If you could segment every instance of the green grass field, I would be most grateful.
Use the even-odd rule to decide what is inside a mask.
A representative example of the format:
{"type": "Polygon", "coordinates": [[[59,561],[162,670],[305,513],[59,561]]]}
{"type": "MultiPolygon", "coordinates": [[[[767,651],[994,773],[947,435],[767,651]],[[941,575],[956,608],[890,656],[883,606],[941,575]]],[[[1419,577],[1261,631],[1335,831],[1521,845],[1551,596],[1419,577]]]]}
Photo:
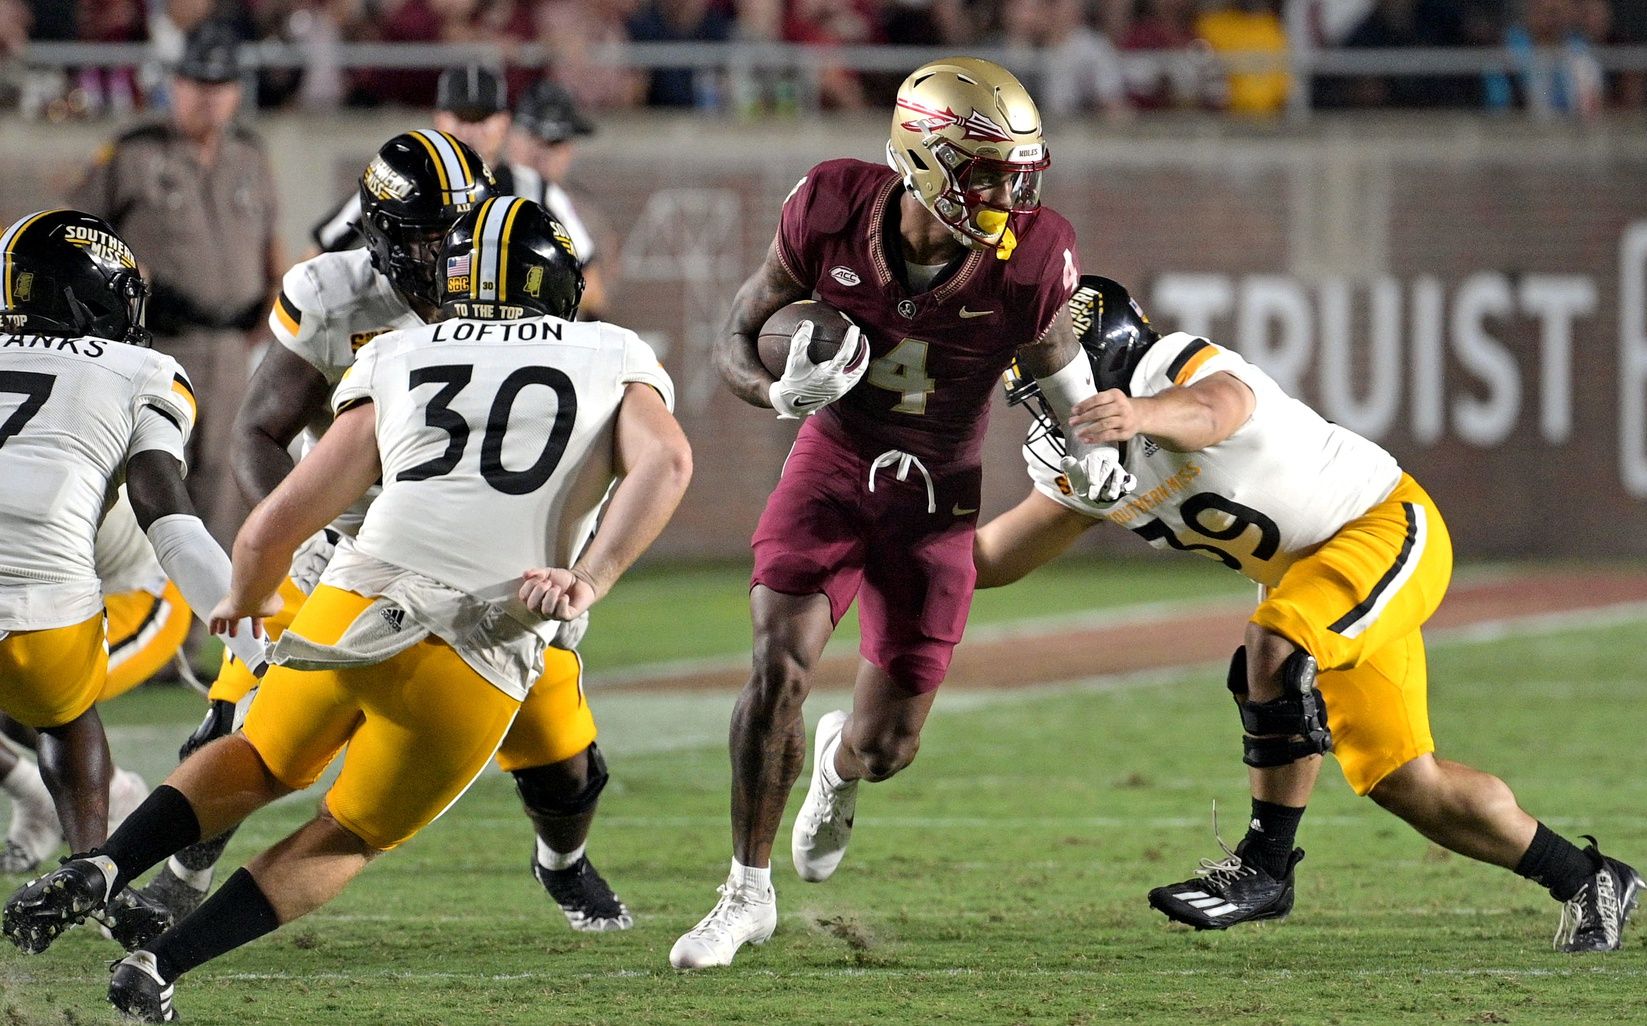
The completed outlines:
{"type": "MultiPolygon", "coordinates": [[[[1239,837],[1246,803],[1237,724],[1216,666],[1025,692],[957,692],[939,701],[918,762],[901,777],[863,792],[851,855],[831,882],[804,885],[787,864],[787,822],[778,844],[779,934],[728,969],[683,975],[667,967],[668,947],[711,906],[728,861],[725,728],[733,695],[622,692],[594,696],[614,774],[590,852],[636,914],[637,926],[623,935],[574,935],[526,872],[530,836],[507,777],[487,775],[445,819],[373,867],[334,905],[182,980],[176,1001],[186,1021],[205,1024],[424,1023],[468,1024],[1239,1023],[1558,1023],[1642,1021],[1647,919],[1633,927],[1625,952],[1576,959],[1549,950],[1559,908],[1533,884],[1439,851],[1347,788],[1329,768],[1303,826],[1298,908],[1289,921],[1204,936],[1168,926],[1142,899],[1148,887],[1185,876],[1199,857],[1215,854],[1208,803],[1220,799],[1226,837],[1239,837]]],[[[1443,753],[1505,775],[1528,808],[1567,834],[1591,831],[1623,858],[1647,863],[1647,794],[1634,741],[1647,714],[1639,623],[1484,643],[1442,642],[1431,651],[1433,718],[1443,753]]],[[[591,636],[590,663],[736,653],[748,636],[736,571],[642,576],[614,596],[602,624],[627,623],[635,637],[591,636]]],[[[102,995],[114,946],[83,929],[36,959],[0,951],[0,1023],[109,1023],[102,995]]],[[[1201,594],[1208,581],[1193,562],[1166,577],[1122,567],[1100,581],[1079,566],[980,606],[982,621],[1067,611],[1072,587],[1088,607],[1201,594]]],[[[159,780],[199,701],[174,689],[144,689],[108,708],[118,756],[159,780]]],[[[232,862],[271,842],[310,814],[312,795],[257,815],[229,849],[232,862]]],[[[809,719],[841,702],[839,691],[815,694],[809,719]]]]}

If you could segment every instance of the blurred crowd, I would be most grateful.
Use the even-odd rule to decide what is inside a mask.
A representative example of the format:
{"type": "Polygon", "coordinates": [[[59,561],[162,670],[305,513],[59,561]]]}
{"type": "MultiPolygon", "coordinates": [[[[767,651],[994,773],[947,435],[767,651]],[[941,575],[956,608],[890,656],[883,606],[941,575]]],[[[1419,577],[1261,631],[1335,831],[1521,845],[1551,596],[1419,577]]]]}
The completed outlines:
{"type": "MultiPolygon", "coordinates": [[[[1647,90],[1641,73],[1606,71],[1595,48],[1647,41],[1647,0],[0,0],[0,54],[23,53],[33,40],[146,43],[160,69],[180,52],[185,34],[206,20],[228,21],[245,40],[279,40],[302,47],[304,67],[261,71],[256,99],[261,106],[428,105],[437,71],[342,67],[337,47],[352,42],[469,44],[488,48],[510,70],[511,92],[535,78],[543,65],[585,105],[598,109],[652,106],[783,112],[804,98],[831,110],[885,105],[900,76],[856,70],[831,56],[841,45],[880,44],[997,49],[1053,116],[1094,112],[1114,117],[1163,108],[1224,109],[1257,116],[1278,112],[1301,87],[1318,107],[1478,107],[1581,116],[1610,107],[1641,107],[1647,90]],[[1430,76],[1317,76],[1303,87],[1293,82],[1286,61],[1292,47],[1321,48],[1496,47],[1511,55],[1508,71],[1430,76]],[[816,48],[816,74],[768,71],[730,76],[715,67],[631,67],[609,57],[631,43],[666,42],[713,45],[733,41],[801,43],[816,48]]],[[[21,89],[24,108],[98,112],[162,104],[163,74],[138,66],[73,70],[65,80],[33,76],[21,89]]]]}

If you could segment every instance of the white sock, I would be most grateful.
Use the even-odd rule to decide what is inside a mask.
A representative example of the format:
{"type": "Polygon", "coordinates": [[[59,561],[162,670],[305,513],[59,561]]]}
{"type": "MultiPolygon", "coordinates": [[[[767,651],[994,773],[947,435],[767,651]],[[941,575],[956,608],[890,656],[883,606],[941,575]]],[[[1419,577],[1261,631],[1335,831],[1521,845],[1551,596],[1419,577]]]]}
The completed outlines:
{"type": "Polygon", "coordinates": [[[174,856],[168,860],[168,865],[172,873],[179,879],[194,889],[200,891],[209,890],[213,877],[213,868],[198,870],[191,869],[185,866],[174,856]]]}
{"type": "Polygon", "coordinates": [[[730,877],[732,883],[741,890],[759,895],[767,895],[771,893],[771,866],[758,868],[745,866],[733,859],[730,877]]]}
{"type": "Polygon", "coordinates": [[[561,853],[554,850],[539,837],[536,841],[536,858],[540,865],[549,870],[564,870],[570,868],[583,858],[586,850],[586,844],[581,844],[571,853],[561,853]]]}
{"type": "Polygon", "coordinates": [[[17,762],[13,768],[0,783],[0,789],[16,801],[52,807],[53,803],[49,792],[45,786],[36,763],[19,755],[17,762]]]}
{"type": "Polygon", "coordinates": [[[838,736],[834,745],[822,753],[823,767],[821,774],[824,784],[834,791],[838,791],[845,787],[848,782],[841,780],[837,766],[836,757],[840,748],[840,739],[838,736]]]}

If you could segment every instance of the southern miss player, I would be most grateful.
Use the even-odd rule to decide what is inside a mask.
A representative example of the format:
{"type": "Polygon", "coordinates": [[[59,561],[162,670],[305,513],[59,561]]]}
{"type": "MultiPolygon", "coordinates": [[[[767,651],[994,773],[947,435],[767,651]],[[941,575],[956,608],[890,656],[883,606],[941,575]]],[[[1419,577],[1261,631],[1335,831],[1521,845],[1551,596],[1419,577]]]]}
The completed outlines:
{"type": "Polygon", "coordinates": [[[274,799],[311,785],[345,745],[342,769],[313,820],[238,871],[192,914],[116,967],[108,994],[120,1011],[150,1021],[170,1021],[172,983],[180,974],[325,904],[376,856],[401,844],[451,806],[485,768],[544,668],[544,651],[562,628],[600,598],[666,524],[690,479],[690,449],[669,410],[673,386],[652,352],[633,332],[598,322],[572,323],[583,282],[561,228],[534,202],[508,196],[488,199],[452,229],[441,263],[451,319],[379,337],[361,351],[335,391],[336,419],[316,447],[254,512],[236,541],[232,592],[212,614],[217,625],[273,602],[296,546],[343,512],[381,477],[383,484],[352,545],[341,547],[275,650],[277,662],[251,705],[243,731],[194,753],[103,845],[11,899],[57,931],[69,925],[69,897],[96,897],[105,871],[117,886],[187,844],[221,831],[274,799]]]}
{"type": "MultiPolygon", "coordinates": [[[[981,447],[993,385],[1016,355],[1063,413],[1095,389],[1065,309],[1078,277],[1073,230],[1059,214],[1039,206],[1039,180],[1050,160],[1036,107],[1020,82],[989,61],[960,56],[916,69],[899,89],[888,148],[890,168],[848,159],[813,167],[785,200],[777,235],[762,265],[737,293],[728,330],[715,351],[723,376],[740,399],[805,422],[753,536],[754,671],[736,706],[731,727],[733,864],[719,903],[672,948],[671,962],[680,969],[729,964],[741,944],[765,942],[777,923],[769,855],[788,795],[806,756],[802,706],[819,653],[854,598],[860,600],[861,660],[851,713],[833,711],[819,721],[811,786],[795,824],[791,857],[804,880],[825,880],[842,859],[852,825],[859,780],[882,781],[908,765],[968,614],[974,579],[971,550],[979,502],[981,447]],[[757,359],[755,338],[768,316],[789,302],[815,295],[847,313],[856,323],[835,358],[816,366],[807,359],[811,322],[798,327],[784,376],[775,381],[757,359]]],[[[1082,489],[1114,498],[1127,487],[1111,449],[1075,446],[1068,471],[1082,489]]]]}
{"type": "MultiPolygon", "coordinates": [[[[97,526],[122,479],[134,511],[167,574],[198,609],[211,609],[227,591],[229,562],[195,515],[183,483],[184,447],[194,419],[195,401],[189,381],[174,359],[149,350],[141,318],[147,291],[131,251],[106,222],[83,212],[61,209],[38,212],[14,222],[0,237],[0,490],[0,710],[39,733],[39,766],[72,849],[86,851],[105,837],[111,766],[107,743],[94,705],[108,678],[103,603],[95,556],[97,526]]],[[[150,936],[169,919],[164,911],[99,878],[96,897],[112,934],[129,948],[150,936]]],[[[4,932],[26,951],[40,950],[46,943],[24,918],[5,917],[4,932]]],[[[236,645],[248,662],[262,664],[262,646],[246,629],[236,645]]]]}
{"type": "MultiPolygon", "coordinates": [[[[436,318],[436,254],[442,238],[455,221],[496,191],[489,171],[474,151],[444,132],[418,131],[398,135],[382,146],[360,180],[361,225],[367,248],[321,254],[289,270],[269,324],[278,342],[258,368],[236,423],[233,461],[243,490],[253,502],[262,501],[292,472],[289,444],[306,429],[312,446],[330,418],[328,399],[364,344],[382,331],[418,327],[436,318]]],[[[555,649],[545,654],[545,677],[534,688],[497,756],[501,767],[511,773],[538,836],[530,868],[575,930],[625,930],[633,919],[588,858],[584,849],[608,770],[595,742],[597,728],[581,687],[581,665],[574,651],[555,649]]],[[[290,580],[282,584],[283,611],[267,623],[276,638],[302,605],[340,537],[354,537],[376,489],[372,489],[355,506],[300,548],[290,580]]],[[[178,853],[144,891],[182,914],[203,898],[226,836],[178,853]]],[[[229,730],[231,708],[255,683],[242,667],[228,659],[212,691],[214,710],[186,750],[229,730]]]]}
{"type": "Polygon", "coordinates": [[[1172,919],[1205,930],[1287,915],[1294,901],[1295,834],[1325,752],[1333,751],[1353,789],[1399,816],[1427,838],[1461,854],[1504,867],[1545,886],[1564,906],[1555,942],[1560,951],[1614,950],[1643,883],[1634,869],[1589,847],[1581,849],[1523,812],[1505,783],[1490,775],[1436,756],[1428,721],[1425,653],[1420,628],[1445,596],[1453,562],[1447,527],[1429,496],[1381,447],[1325,420],[1235,353],[1186,333],[1158,336],[1121,285],[1088,276],[1070,304],[1101,393],[1079,406],[1070,423],[1091,442],[1120,445],[1139,489],[1120,503],[1095,503],[1073,492],[1060,470],[1066,436],[1032,384],[1009,388],[1012,402],[1030,401],[1037,418],[1023,450],[1034,487],[1023,503],[980,528],[975,544],[980,588],[1009,584],[1066,549],[1085,529],[1105,520],[1130,529],[1156,548],[1204,553],[1263,586],[1263,596],[1231,663],[1228,685],[1240,708],[1253,811],[1245,839],[1191,879],[1151,890],[1149,903],[1172,919]]]}
{"type": "MultiPolygon", "coordinates": [[[[121,487],[98,530],[95,547],[95,563],[105,607],[108,660],[107,676],[95,700],[97,704],[128,692],[177,659],[189,629],[191,608],[159,565],[121,487]]],[[[0,788],[13,799],[13,814],[0,855],[0,873],[32,872],[64,839],[54,808],[36,766],[0,742],[0,788]]],[[[115,766],[110,783],[109,827],[117,825],[147,794],[148,786],[136,772],[115,766]]],[[[0,734],[30,750],[38,749],[37,733],[0,714],[0,734]]]]}

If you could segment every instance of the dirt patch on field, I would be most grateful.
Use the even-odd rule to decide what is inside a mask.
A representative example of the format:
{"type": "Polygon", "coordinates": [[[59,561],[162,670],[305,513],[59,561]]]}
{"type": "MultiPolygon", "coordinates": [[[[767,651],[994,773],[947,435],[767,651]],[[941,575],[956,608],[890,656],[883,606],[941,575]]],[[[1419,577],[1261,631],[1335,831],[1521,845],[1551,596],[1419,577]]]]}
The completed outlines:
{"type": "MultiPolygon", "coordinates": [[[[1044,631],[979,629],[958,647],[945,689],[1020,687],[1112,674],[1224,660],[1239,642],[1252,604],[1232,602],[1196,606],[1193,613],[1144,618],[1129,616],[1123,624],[1066,626],[1044,631]]],[[[1647,570],[1540,570],[1457,580],[1427,629],[1460,628],[1491,621],[1585,611],[1647,600],[1647,570]]],[[[614,687],[734,691],[746,682],[747,669],[722,666],[646,679],[628,679],[614,687]]],[[[855,673],[856,654],[826,655],[815,680],[846,685],[855,673]]]]}

